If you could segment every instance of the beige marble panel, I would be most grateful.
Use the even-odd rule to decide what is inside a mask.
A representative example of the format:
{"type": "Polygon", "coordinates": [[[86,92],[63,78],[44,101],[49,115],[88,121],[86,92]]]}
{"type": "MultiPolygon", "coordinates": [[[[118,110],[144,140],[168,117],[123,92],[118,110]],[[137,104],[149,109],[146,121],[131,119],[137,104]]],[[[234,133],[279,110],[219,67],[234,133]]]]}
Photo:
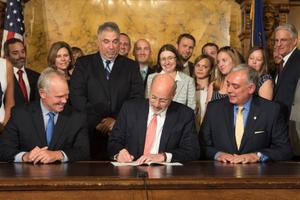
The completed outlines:
{"type": "Polygon", "coordinates": [[[184,32],[188,32],[195,36],[197,43],[192,60],[196,56],[200,54],[201,46],[207,42],[215,42],[220,46],[231,44],[240,49],[240,43],[238,37],[240,22],[240,9],[238,4],[233,0],[70,0],[30,0],[25,7],[25,22],[27,39],[28,59],[29,65],[40,71],[47,65],[47,52],[51,44],[56,41],[63,40],[67,42],[72,46],[80,46],[87,54],[97,50],[95,43],[97,29],[98,25],[106,21],[114,21],[119,24],[121,31],[129,34],[133,42],[140,38],[144,38],[150,41],[153,49],[153,59],[155,62],[158,50],[164,43],[170,43],[175,44],[178,35],[184,32]]]}

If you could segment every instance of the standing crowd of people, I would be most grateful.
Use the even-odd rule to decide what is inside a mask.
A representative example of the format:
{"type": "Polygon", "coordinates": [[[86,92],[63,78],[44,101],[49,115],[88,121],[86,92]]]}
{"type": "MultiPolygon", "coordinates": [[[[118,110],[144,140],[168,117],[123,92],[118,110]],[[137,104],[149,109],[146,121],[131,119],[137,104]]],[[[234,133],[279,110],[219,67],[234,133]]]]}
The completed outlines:
{"type": "Polygon", "coordinates": [[[300,154],[300,82],[298,83],[300,75],[300,52],[297,47],[298,33],[293,24],[281,24],[274,30],[274,63],[270,63],[270,58],[263,47],[254,47],[249,49],[247,57],[243,57],[238,50],[230,46],[219,47],[217,44],[210,42],[203,45],[201,53],[191,62],[197,40],[190,33],[184,33],[179,36],[176,45],[163,44],[158,52],[157,63],[152,63],[152,51],[150,42],[142,37],[133,44],[132,54],[135,60],[128,58],[131,48],[131,41],[128,35],[121,32],[117,24],[113,22],[105,22],[98,27],[97,34],[98,52],[85,56],[80,48],[71,46],[62,40],[51,45],[48,55],[48,67],[40,74],[30,69],[26,61],[26,48],[22,40],[13,38],[6,41],[4,46],[5,58],[0,60],[0,93],[1,97],[0,108],[0,161],[40,163],[64,162],[82,160],[115,160],[119,162],[182,162],[203,159],[207,159],[233,163],[247,163],[297,159],[300,154]]]}

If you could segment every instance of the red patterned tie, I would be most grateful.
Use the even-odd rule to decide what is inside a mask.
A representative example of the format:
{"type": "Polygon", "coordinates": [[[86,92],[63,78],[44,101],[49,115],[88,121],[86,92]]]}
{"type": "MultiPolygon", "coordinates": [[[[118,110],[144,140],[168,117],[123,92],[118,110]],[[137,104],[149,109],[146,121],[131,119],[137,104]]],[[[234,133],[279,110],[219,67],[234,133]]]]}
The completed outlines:
{"type": "Polygon", "coordinates": [[[18,73],[19,78],[18,82],[25,100],[25,102],[28,102],[28,97],[26,88],[25,83],[23,79],[23,72],[22,70],[18,70],[17,75],[18,73]]]}
{"type": "Polygon", "coordinates": [[[154,142],[155,137],[156,133],[157,125],[157,115],[155,114],[149,124],[147,128],[146,135],[144,150],[144,155],[146,155],[150,154],[151,149],[154,142]]]}

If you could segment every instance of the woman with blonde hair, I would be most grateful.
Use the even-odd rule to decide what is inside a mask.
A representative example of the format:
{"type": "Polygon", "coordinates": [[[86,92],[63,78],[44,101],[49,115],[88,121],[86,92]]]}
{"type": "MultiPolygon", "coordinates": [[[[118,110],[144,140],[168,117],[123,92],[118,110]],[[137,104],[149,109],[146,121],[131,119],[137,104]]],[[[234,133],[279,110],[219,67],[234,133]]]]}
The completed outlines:
{"type": "Polygon", "coordinates": [[[227,92],[226,79],[227,76],[231,71],[234,67],[241,63],[243,58],[242,57],[240,53],[235,49],[229,46],[224,46],[218,50],[217,57],[217,71],[215,80],[209,85],[208,91],[207,102],[223,98],[227,96],[227,92]]]}

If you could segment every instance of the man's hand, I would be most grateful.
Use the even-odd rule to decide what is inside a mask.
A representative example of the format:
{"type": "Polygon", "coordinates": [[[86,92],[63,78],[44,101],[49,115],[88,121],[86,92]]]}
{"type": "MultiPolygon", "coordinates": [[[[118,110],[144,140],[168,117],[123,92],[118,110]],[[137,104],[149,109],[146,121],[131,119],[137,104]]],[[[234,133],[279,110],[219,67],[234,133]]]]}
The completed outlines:
{"type": "Polygon", "coordinates": [[[125,162],[131,162],[135,159],[134,158],[125,148],[121,150],[120,151],[117,156],[117,161],[120,162],[124,163],[125,162]]]}
{"type": "Polygon", "coordinates": [[[32,150],[31,151],[24,154],[22,159],[23,159],[24,162],[33,162],[33,164],[41,163],[45,164],[52,163],[58,160],[62,160],[63,159],[63,155],[61,151],[49,151],[47,146],[42,148],[36,147],[32,150]]]}
{"type": "Polygon", "coordinates": [[[137,161],[137,162],[139,165],[147,162],[153,162],[157,163],[161,162],[165,162],[165,155],[162,153],[158,153],[160,154],[156,154],[142,155],[137,161]]]}
{"type": "Polygon", "coordinates": [[[259,158],[256,153],[250,153],[246,154],[238,155],[234,154],[234,158],[233,163],[237,164],[240,163],[244,164],[251,163],[257,163],[259,160],[259,158]]]}
{"type": "Polygon", "coordinates": [[[234,159],[234,156],[231,154],[226,153],[222,152],[219,152],[219,154],[217,158],[215,159],[221,162],[228,163],[226,162],[231,163],[232,163],[234,159]]]}
{"type": "Polygon", "coordinates": [[[100,131],[101,133],[108,134],[111,132],[113,127],[115,123],[115,119],[111,118],[112,117],[108,117],[103,119],[102,120],[96,127],[96,130],[100,131]]]}
{"type": "Polygon", "coordinates": [[[52,163],[56,161],[61,160],[63,159],[63,155],[61,151],[51,151],[46,149],[39,151],[39,154],[34,161],[34,165],[35,164],[39,162],[45,164],[47,164],[52,163]]]}
{"type": "Polygon", "coordinates": [[[40,151],[43,150],[47,150],[48,148],[47,146],[42,148],[40,148],[37,146],[29,152],[25,153],[22,158],[24,162],[33,162],[35,161],[37,156],[38,156],[40,151]]]}

